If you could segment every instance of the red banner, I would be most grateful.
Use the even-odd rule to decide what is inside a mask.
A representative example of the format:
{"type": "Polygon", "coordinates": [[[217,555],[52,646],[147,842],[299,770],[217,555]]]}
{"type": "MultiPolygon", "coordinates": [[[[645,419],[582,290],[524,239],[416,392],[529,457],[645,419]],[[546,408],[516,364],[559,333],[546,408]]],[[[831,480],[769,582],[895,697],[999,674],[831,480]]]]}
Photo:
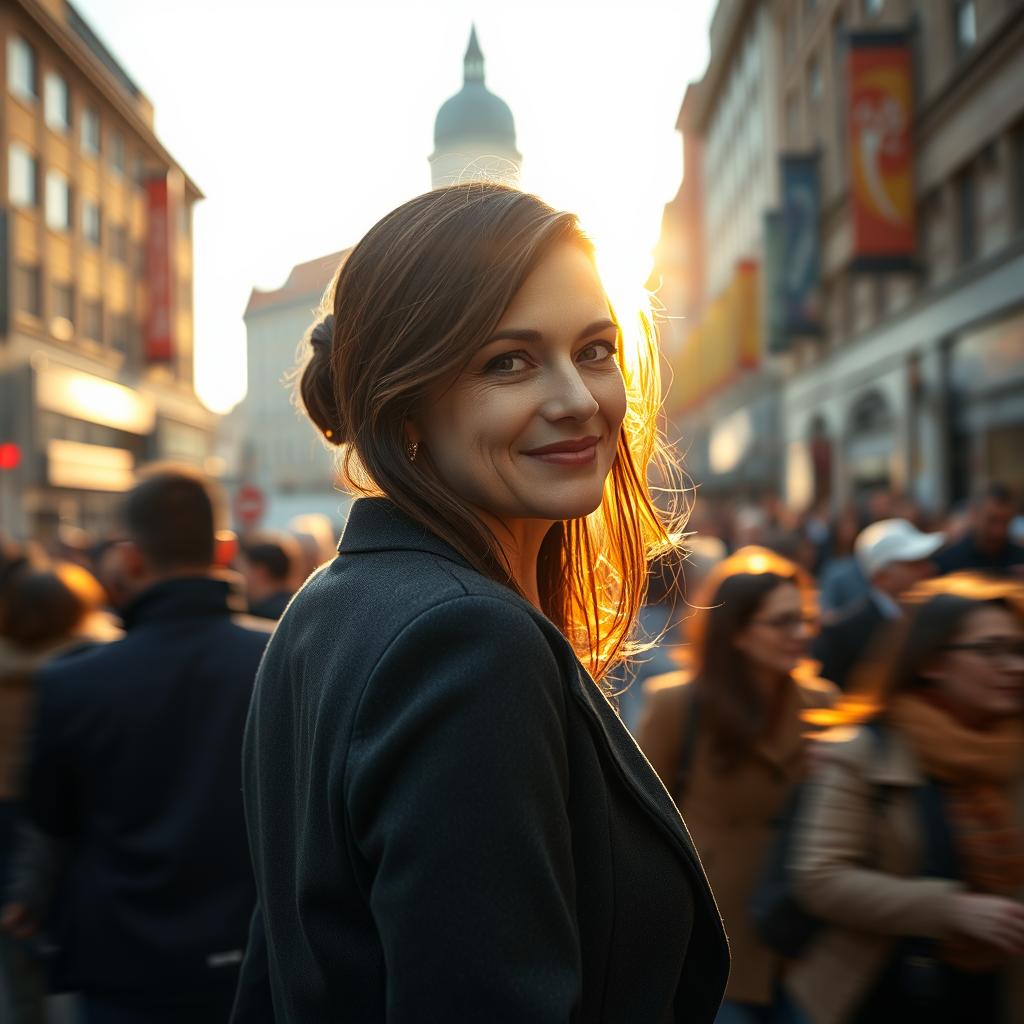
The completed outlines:
{"type": "Polygon", "coordinates": [[[146,243],[146,281],[148,292],[148,303],[145,333],[145,357],[148,362],[170,362],[174,355],[173,301],[173,267],[171,207],[167,179],[147,180],[148,233],[146,243]]]}
{"type": "Polygon", "coordinates": [[[893,266],[912,262],[915,249],[914,196],[912,175],[911,124],[912,119],[911,52],[905,36],[897,33],[875,34],[852,33],[849,38],[849,99],[848,126],[853,227],[853,258],[855,263],[893,266]]]}

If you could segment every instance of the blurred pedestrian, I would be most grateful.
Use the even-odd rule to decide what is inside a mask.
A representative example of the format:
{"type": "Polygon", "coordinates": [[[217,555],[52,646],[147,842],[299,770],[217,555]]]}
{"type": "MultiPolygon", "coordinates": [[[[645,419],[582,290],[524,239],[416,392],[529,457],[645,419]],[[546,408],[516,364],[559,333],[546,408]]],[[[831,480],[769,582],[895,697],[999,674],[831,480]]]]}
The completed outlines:
{"type": "Polygon", "coordinates": [[[933,558],[945,540],[941,533],[923,534],[905,519],[888,519],[871,524],[858,535],[855,545],[855,555],[862,574],[869,583],[871,592],[858,602],[825,619],[813,647],[814,655],[821,663],[821,674],[842,688],[846,687],[856,666],[871,656],[884,631],[885,624],[898,621],[902,615],[900,600],[902,594],[934,572],[933,558]]]}
{"type": "MultiPolygon", "coordinates": [[[[49,887],[50,878],[18,877],[15,868],[19,839],[27,841],[22,813],[22,778],[28,726],[35,697],[35,676],[46,662],[62,654],[115,637],[116,631],[101,613],[104,595],[99,583],[77,564],[50,565],[27,550],[8,544],[0,555],[0,905],[4,908],[0,918],[0,1020],[14,1022],[37,1021],[41,1014],[42,985],[40,967],[22,943],[34,932],[27,895],[49,887]]],[[[36,906],[33,913],[37,919],[44,908],[36,906]]]]}
{"type": "Polygon", "coordinates": [[[838,693],[833,686],[803,670],[815,607],[812,582],[795,564],[766,549],[747,546],[713,568],[696,603],[699,609],[689,627],[694,646],[692,673],[652,681],[650,699],[637,737],[640,745],[680,807],[720,905],[734,959],[718,1024],[789,1022],[790,1011],[780,985],[784,964],[781,956],[758,938],[751,919],[750,905],[776,832],[776,823],[795,786],[803,780],[807,767],[804,717],[807,709],[830,706],[838,693]]]}
{"type": "Polygon", "coordinates": [[[1024,548],[1010,538],[1010,526],[1016,511],[1013,494],[1006,485],[994,481],[981,489],[976,496],[970,511],[970,529],[960,540],[938,554],[936,564],[940,573],[944,574],[962,571],[978,571],[1024,578],[1024,548]]]}
{"type": "Polygon", "coordinates": [[[927,1020],[931,1024],[1015,1024],[1024,1019],[1024,745],[1024,596],[1019,585],[967,576],[932,579],[907,596],[912,611],[868,690],[846,700],[833,719],[862,727],[840,729],[819,745],[820,770],[804,801],[792,872],[796,895],[825,927],[789,975],[789,986],[813,1024],[879,1024],[927,1020]]]}
{"type": "Polygon", "coordinates": [[[835,519],[830,532],[830,553],[821,566],[819,577],[819,603],[822,614],[826,616],[851,606],[867,597],[870,589],[853,553],[856,538],[868,523],[863,523],[853,504],[842,509],[835,519]]]}
{"type": "Polygon", "coordinates": [[[121,640],[48,665],[38,677],[39,705],[28,774],[27,809],[41,831],[68,842],[70,861],[56,914],[57,982],[82,994],[85,1022],[225,1021],[228,1017],[255,896],[245,836],[239,769],[242,733],[255,673],[269,632],[236,622],[230,584],[213,574],[215,505],[210,481],[185,467],[157,466],[143,476],[124,504],[123,582],[132,597],[123,611],[126,634],[121,640]]]}
{"type": "Polygon", "coordinates": [[[298,577],[302,569],[302,556],[300,547],[294,538],[286,534],[265,532],[242,537],[239,543],[238,567],[244,580],[246,598],[250,614],[275,621],[281,617],[300,581],[298,577]]]}
{"type": "Polygon", "coordinates": [[[325,515],[317,513],[309,513],[293,517],[289,522],[288,530],[299,545],[302,561],[299,575],[303,581],[337,554],[337,534],[329,518],[325,515]]]}
{"type": "Polygon", "coordinates": [[[259,673],[244,753],[246,806],[260,899],[234,1020],[479,1021],[712,1022],[729,968],[720,919],[679,815],[584,663],[599,681],[628,642],[646,583],[648,551],[668,547],[679,522],[667,521],[652,503],[644,461],[657,446],[654,338],[640,338],[628,361],[587,241],[573,218],[516,189],[476,183],[443,188],[412,200],[381,220],[347,257],[326,304],[333,312],[314,328],[300,390],[307,413],[328,440],[343,447],[343,473],[365,496],[354,502],[337,558],[305,583],[278,624],[259,673]]]}

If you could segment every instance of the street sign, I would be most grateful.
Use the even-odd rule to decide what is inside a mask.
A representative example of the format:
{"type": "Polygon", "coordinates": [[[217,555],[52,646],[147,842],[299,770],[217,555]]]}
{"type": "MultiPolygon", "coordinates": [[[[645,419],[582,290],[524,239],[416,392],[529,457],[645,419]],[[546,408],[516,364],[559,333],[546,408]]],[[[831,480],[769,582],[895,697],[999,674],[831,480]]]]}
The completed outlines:
{"type": "Polygon", "coordinates": [[[266,509],[266,499],[263,491],[255,485],[249,484],[243,484],[235,494],[234,509],[236,518],[243,527],[251,529],[257,526],[264,516],[266,509]]]}

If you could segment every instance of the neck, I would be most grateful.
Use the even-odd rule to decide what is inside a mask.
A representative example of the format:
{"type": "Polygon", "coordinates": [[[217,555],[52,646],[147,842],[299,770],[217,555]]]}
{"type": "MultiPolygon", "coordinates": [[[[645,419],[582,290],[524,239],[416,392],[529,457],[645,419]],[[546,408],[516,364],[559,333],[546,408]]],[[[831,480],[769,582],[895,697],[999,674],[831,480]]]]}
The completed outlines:
{"type": "Polygon", "coordinates": [[[553,524],[549,521],[527,519],[505,520],[486,512],[478,511],[479,516],[491,530],[497,540],[512,575],[514,582],[534,607],[541,611],[541,605],[537,575],[539,552],[544,539],[553,524]]]}

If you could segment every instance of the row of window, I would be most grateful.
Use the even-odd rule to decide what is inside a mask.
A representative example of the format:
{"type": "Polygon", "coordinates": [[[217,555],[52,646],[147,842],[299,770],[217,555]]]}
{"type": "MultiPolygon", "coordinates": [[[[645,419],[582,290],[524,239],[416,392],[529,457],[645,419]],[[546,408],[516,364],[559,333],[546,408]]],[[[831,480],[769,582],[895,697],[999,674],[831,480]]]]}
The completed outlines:
{"type": "MultiPolygon", "coordinates": [[[[60,322],[60,327],[55,333],[67,340],[76,335],[102,344],[106,342],[117,351],[126,352],[137,329],[128,315],[120,312],[108,313],[105,326],[103,304],[99,299],[86,299],[81,302],[79,311],[76,307],[75,287],[70,282],[56,281],[49,285],[49,317],[60,322]]],[[[14,304],[18,310],[40,319],[44,316],[42,271],[39,265],[21,264],[15,267],[13,292],[14,304]]]]}
{"type": "MultiPolygon", "coordinates": [[[[29,151],[18,143],[11,143],[9,150],[9,200],[13,206],[21,208],[37,207],[39,203],[39,162],[29,151]]],[[[46,226],[55,231],[71,232],[73,228],[73,192],[66,176],[59,171],[50,169],[45,175],[44,194],[44,214],[46,226]]],[[[92,246],[101,247],[103,240],[101,207],[96,200],[84,196],[79,204],[81,221],[80,228],[83,239],[92,246]]],[[[110,258],[126,264],[129,258],[129,239],[127,227],[121,223],[109,226],[107,233],[110,258]]]]}
{"type": "MultiPolygon", "coordinates": [[[[24,102],[35,103],[39,98],[37,57],[33,48],[20,36],[10,36],[7,43],[7,75],[9,92],[24,102]]],[[[73,126],[71,95],[67,82],[58,72],[48,70],[43,79],[43,108],[45,124],[52,130],[70,136],[73,126]]],[[[104,147],[99,113],[93,108],[83,105],[78,120],[80,149],[83,154],[99,158],[104,147]]],[[[112,131],[107,135],[106,152],[108,167],[118,175],[124,175],[127,168],[125,138],[120,132],[112,131]]],[[[135,180],[141,180],[144,174],[144,166],[141,156],[135,156],[135,180]]]]}

